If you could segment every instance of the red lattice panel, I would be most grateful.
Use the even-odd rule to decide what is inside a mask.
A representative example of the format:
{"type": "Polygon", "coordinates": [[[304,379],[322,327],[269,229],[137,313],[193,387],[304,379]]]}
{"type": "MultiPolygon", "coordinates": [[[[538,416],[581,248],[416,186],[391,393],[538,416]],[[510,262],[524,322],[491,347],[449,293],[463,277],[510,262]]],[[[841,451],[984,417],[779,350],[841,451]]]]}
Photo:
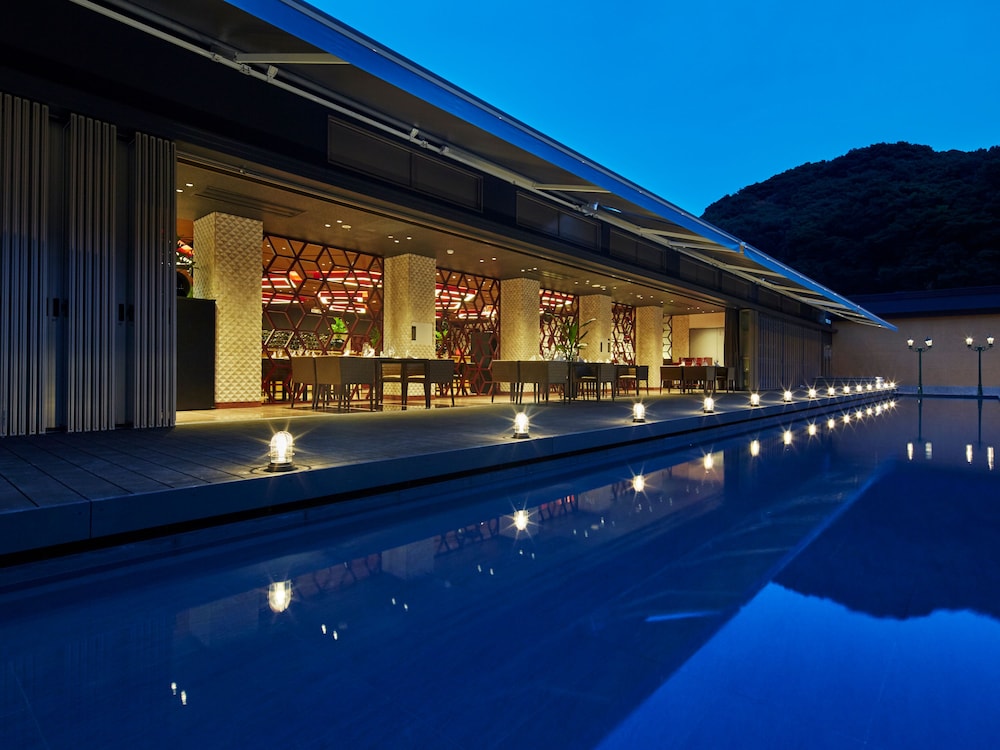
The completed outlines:
{"type": "Polygon", "coordinates": [[[489,371],[492,360],[498,356],[499,340],[496,332],[500,305],[500,283],[498,279],[438,268],[435,295],[436,329],[440,336],[437,342],[437,355],[454,359],[472,393],[487,393],[490,380],[489,371]]]}
{"type": "Polygon", "coordinates": [[[546,359],[553,359],[558,352],[557,348],[560,328],[565,321],[578,321],[578,300],[576,295],[568,294],[551,290],[542,289],[539,293],[539,323],[540,327],[539,346],[539,354],[546,359]]]}

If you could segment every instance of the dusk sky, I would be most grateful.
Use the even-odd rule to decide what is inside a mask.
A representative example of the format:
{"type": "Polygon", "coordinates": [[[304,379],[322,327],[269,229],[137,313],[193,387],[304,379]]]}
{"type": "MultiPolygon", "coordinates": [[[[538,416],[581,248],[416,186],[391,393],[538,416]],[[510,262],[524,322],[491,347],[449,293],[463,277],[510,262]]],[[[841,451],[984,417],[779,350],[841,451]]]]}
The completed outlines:
{"type": "Polygon", "coordinates": [[[697,216],[719,198],[801,164],[827,160],[872,143],[905,141],[941,149],[975,150],[1000,144],[1000,4],[994,0],[903,1],[849,0],[832,5],[774,0],[750,2],[679,3],[662,0],[623,2],[515,0],[491,4],[452,0],[353,2],[311,0],[327,13],[549,136],[697,216]]]}

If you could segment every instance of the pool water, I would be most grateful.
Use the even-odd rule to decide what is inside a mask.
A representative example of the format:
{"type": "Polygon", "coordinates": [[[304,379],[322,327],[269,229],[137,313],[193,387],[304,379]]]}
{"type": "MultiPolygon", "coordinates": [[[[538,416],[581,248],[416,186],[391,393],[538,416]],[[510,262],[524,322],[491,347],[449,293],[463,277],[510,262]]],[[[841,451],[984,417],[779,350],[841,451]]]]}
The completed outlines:
{"type": "Polygon", "coordinates": [[[476,497],[437,497],[393,515],[322,522],[116,563],[114,551],[84,556],[56,578],[0,591],[0,748],[399,748],[996,747],[1000,724],[990,690],[1000,679],[1000,489],[991,447],[1000,444],[1000,405],[995,401],[905,399],[876,415],[835,412],[816,420],[812,436],[805,420],[675,452],[647,451],[625,465],[605,465],[594,456],[587,474],[575,462],[545,485],[483,487],[476,497]]]}

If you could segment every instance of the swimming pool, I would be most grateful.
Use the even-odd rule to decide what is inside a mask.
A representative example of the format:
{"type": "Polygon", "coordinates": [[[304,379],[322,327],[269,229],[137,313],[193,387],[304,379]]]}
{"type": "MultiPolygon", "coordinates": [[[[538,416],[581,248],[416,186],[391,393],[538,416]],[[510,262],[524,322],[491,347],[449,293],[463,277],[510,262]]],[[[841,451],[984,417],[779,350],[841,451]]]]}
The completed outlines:
{"type": "Polygon", "coordinates": [[[991,448],[1000,442],[1000,406],[994,401],[903,399],[896,408],[831,415],[787,425],[666,454],[652,452],[581,475],[578,468],[543,486],[485,487],[477,497],[439,497],[392,520],[356,518],[279,531],[119,564],[112,550],[81,558],[77,572],[0,594],[0,746],[23,748],[254,747],[550,747],[990,747],[1000,735],[990,692],[1000,676],[999,487],[991,448]]]}

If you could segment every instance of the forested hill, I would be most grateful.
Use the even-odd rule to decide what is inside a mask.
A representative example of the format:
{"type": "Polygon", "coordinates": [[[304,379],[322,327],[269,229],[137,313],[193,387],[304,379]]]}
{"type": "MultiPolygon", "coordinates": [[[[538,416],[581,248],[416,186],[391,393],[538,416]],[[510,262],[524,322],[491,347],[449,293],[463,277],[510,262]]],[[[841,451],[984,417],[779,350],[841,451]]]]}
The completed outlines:
{"type": "Polygon", "coordinates": [[[854,150],[833,160],[805,164],[718,200],[706,209],[703,218],[836,291],[847,295],[994,285],[1000,283],[1000,146],[972,152],[951,151],[936,152],[928,146],[884,143],[854,150]]]}

